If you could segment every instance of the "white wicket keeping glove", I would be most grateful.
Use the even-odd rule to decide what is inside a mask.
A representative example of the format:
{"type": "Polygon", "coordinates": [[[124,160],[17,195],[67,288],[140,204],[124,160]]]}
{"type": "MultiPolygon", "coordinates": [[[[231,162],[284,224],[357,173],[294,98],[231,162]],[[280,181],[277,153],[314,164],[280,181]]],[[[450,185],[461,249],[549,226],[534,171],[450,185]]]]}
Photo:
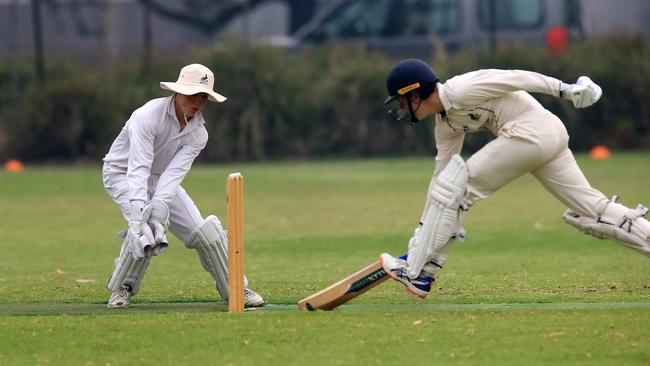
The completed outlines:
{"type": "Polygon", "coordinates": [[[149,204],[151,210],[149,218],[148,223],[152,230],[155,240],[157,244],[166,243],[167,241],[165,235],[167,229],[169,224],[169,208],[164,202],[157,200],[152,200],[149,204]]]}
{"type": "Polygon", "coordinates": [[[142,201],[138,200],[133,200],[135,201],[131,201],[131,206],[128,213],[128,233],[134,237],[137,238],[143,235],[144,231],[144,226],[147,225],[147,221],[150,215],[151,207],[147,205],[142,201]]]}
{"type": "Polygon", "coordinates": [[[560,88],[560,94],[562,98],[572,101],[575,108],[585,108],[591,106],[599,100],[602,94],[602,89],[587,76],[580,76],[575,84],[571,84],[561,83],[560,88]]]}

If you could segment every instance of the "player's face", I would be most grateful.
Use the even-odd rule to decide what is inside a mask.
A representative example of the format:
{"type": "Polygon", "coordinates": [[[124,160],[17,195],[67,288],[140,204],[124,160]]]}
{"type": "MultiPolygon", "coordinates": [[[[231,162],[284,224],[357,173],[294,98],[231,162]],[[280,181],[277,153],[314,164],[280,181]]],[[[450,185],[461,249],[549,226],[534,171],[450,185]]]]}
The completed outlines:
{"type": "Polygon", "coordinates": [[[397,96],[393,101],[389,103],[389,114],[399,122],[410,123],[415,123],[426,116],[421,113],[418,113],[420,109],[421,101],[417,93],[408,93],[410,94],[397,96]]]}
{"type": "Polygon", "coordinates": [[[179,108],[182,113],[189,118],[192,117],[202,109],[205,105],[208,99],[208,93],[197,93],[199,94],[189,95],[177,94],[176,99],[177,108],[179,108]]]}
{"type": "Polygon", "coordinates": [[[410,98],[411,107],[414,111],[418,110],[421,103],[421,99],[420,99],[418,94],[416,93],[412,93],[409,99],[405,96],[398,96],[398,100],[400,104],[400,109],[404,111],[404,112],[408,112],[409,111],[409,107],[408,103],[410,98]]]}

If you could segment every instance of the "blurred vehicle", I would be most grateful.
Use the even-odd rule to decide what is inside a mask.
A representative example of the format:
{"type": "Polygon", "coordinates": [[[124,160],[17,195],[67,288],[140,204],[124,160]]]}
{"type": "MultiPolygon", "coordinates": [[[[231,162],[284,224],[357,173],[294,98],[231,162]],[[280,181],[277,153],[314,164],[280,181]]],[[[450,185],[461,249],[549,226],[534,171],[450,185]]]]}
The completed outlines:
{"type": "Polygon", "coordinates": [[[642,19],[650,12],[650,2],[639,0],[626,0],[626,8],[622,10],[618,1],[608,0],[334,0],[325,2],[318,14],[289,37],[274,37],[272,44],[293,48],[300,48],[311,45],[332,42],[356,43],[365,47],[395,55],[431,55],[439,46],[452,51],[464,46],[487,44],[495,46],[497,42],[511,41],[542,44],[559,33],[567,38],[581,38],[626,27],[633,32],[645,30],[642,19]],[[613,16],[612,8],[629,15],[613,16]],[[638,25],[631,21],[639,17],[638,25]],[[613,25],[617,18],[623,20],[613,25]]]}
{"type": "Polygon", "coordinates": [[[38,38],[44,51],[76,56],[95,62],[117,62],[140,51],[153,50],[157,52],[184,52],[199,48],[221,46],[225,40],[243,40],[256,44],[268,44],[295,49],[331,42],[358,43],[365,47],[401,55],[427,55],[442,47],[450,51],[461,47],[512,41],[543,44],[551,32],[567,39],[582,39],[613,32],[650,34],[650,27],[645,26],[650,16],[650,1],[646,0],[327,0],[239,0],[235,1],[185,0],[99,0],[87,1],[53,0],[48,1],[0,0],[0,56],[9,58],[34,55],[38,38]]]}

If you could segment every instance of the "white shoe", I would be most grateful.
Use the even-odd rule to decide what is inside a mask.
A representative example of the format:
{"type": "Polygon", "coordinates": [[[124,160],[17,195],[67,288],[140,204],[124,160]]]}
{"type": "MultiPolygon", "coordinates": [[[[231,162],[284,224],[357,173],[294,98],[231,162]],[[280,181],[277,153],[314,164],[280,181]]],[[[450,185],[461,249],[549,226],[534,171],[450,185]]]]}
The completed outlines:
{"type": "Polygon", "coordinates": [[[408,292],[423,299],[430,293],[434,278],[431,274],[421,271],[418,277],[412,280],[407,274],[407,262],[400,258],[396,258],[386,253],[380,254],[380,262],[386,274],[395,280],[405,285],[408,292]]]}
{"type": "Polygon", "coordinates": [[[108,308],[127,308],[129,305],[128,297],[129,299],[129,293],[127,289],[122,288],[112,293],[107,305],[108,308]]]}
{"type": "Polygon", "coordinates": [[[245,307],[260,307],[265,305],[265,302],[263,298],[258,294],[254,291],[248,288],[244,288],[244,303],[245,307]]]}

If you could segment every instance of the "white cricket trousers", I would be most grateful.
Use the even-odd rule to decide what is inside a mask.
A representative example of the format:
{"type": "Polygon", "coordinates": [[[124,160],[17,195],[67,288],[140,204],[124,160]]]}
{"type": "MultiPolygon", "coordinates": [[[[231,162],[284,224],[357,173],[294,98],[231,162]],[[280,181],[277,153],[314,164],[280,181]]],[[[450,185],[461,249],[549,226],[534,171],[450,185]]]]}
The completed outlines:
{"type": "MultiPolygon", "coordinates": [[[[176,196],[169,206],[170,214],[170,220],[169,231],[173,234],[187,246],[189,242],[192,231],[202,223],[203,219],[198,208],[184,189],[180,185],[176,191],[176,196]]],[[[104,164],[103,169],[103,182],[105,190],[113,200],[119,207],[125,220],[127,220],[127,213],[130,207],[129,194],[129,187],[126,177],[126,172],[116,169],[108,164],[104,164]]],[[[159,176],[152,174],[149,179],[148,186],[149,188],[148,193],[150,199],[152,196],[159,176]]]]}
{"type": "Polygon", "coordinates": [[[578,165],[568,145],[569,137],[564,125],[555,115],[533,113],[528,116],[524,116],[516,122],[506,123],[499,131],[499,135],[467,160],[469,174],[468,191],[465,197],[465,202],[469,207],[478,200],[485,198],[508,183],[529,172],[554,196],[573,211],[582,216],[593,218],[597,217],[596,208],[600,202],[607,199],[601,192],[591,187],[578,165]]]}

